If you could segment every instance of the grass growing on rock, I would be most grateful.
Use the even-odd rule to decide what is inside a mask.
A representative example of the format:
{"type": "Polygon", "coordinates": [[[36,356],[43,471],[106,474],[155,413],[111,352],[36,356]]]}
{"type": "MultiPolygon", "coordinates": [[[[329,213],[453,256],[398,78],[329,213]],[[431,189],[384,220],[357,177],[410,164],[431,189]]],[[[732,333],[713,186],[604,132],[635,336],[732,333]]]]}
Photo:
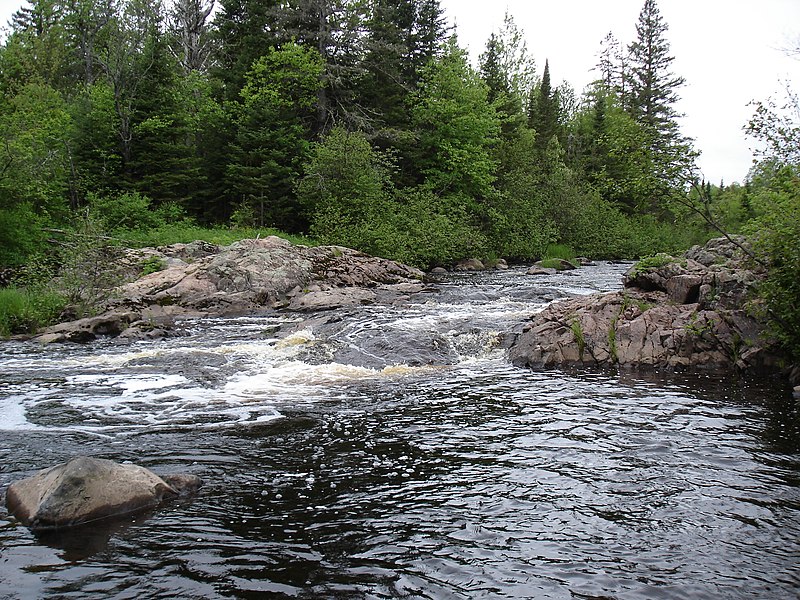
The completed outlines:
{"type": "Polygon", "coordinates": [[[565,266],[564,261],[567,259],[552,258],[542,259],[538,264],[543,268],[555,269],[560,271],[569,269],[569,267],[565,266]]]}

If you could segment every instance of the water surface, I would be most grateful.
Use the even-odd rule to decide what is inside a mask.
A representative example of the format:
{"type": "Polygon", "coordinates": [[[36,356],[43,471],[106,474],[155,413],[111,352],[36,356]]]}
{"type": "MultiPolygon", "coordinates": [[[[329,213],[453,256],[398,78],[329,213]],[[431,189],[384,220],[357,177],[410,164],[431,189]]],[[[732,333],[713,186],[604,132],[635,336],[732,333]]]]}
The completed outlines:
{"type": "Polygon", "coordinates": [[[207,482],[199,495],[135,519],[73,534],[38,538],[0,511],[0,598],[555,598],[796,598],[800,593],[800,431],[797,405],[782,385],[685,376],[525,370],[509,366],[502,348],[502,333],[520,326],[524,317],[565,295],[617,289],[623,265],[602,265],[536,280],[518,271],[451,276],[406,307],[366,307],[310,316],[280,313],[245,318],[187,321],[180,337],[121,346],[109,341],[87,346],[48,346],[6,343],[0,346],[0,487],[79,453],[139,463],[159,473],[193,472],[207,482]]]}

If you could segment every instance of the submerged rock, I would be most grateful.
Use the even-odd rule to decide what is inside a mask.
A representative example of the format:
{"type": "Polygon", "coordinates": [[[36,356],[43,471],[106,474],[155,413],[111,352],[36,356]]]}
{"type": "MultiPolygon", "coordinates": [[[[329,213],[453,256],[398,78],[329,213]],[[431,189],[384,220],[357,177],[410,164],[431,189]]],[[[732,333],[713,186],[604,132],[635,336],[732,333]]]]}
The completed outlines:
{"type": "Polygon", "coordinates": [[[155,507],[165,500],[196,491],[203,483],[195,475],[174,475],[161,478],[143,467],[131,464],[119,464],[108,460],[89,457],[78,457],[69,461],[41,471],[30,477],[11,484],[6,492],[6,504],[10,513],[33,530],[43,531],[77,526],[103,519],[125,515],[155,507]]]}
{"type": "Polygon", "coordinates": [[[679,258],[661,255],[634,265],[625,276],[623,291],[577,298],[552,304],[534,317],[512,343],[509,351],[512,362],[520,366],[539,367],[581,365],[726,371],[774,372],[781,368],[783,356],[765,334],[765,327],[754,307],[757,302],[751,292],[760,275],[749,268],[742,253],[729,241],[712,240],[704,249],[693,248],[686,256],[679,258]],[[688,257],[702,257],[702,262],[688,257]]]}

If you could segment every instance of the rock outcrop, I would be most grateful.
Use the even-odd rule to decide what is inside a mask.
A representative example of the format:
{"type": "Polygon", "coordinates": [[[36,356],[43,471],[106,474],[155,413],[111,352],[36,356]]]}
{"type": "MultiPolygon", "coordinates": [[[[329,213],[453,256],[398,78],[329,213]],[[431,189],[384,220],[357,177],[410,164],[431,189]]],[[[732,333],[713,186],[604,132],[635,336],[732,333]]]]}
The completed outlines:
{"type": "Polygon", "coordinates": [[[121,267],[132,275],[143,262],[160,264],[163,268],[133,280],[114,289],[100,316],[60,324],[43,332],[39,339],[44,342],[65,341],[85,342],[101,335],[118,336],[123,340],[162,336],[176,316],[219,316],[251,313],[276,308],[306,311],[326,309],[407,297],[410,285],[418,285],[424,275],[421,271],[394,261],[373,257],[348,248],[333,246],[309,247],[294,245],[278,237],[268,237],[263,239],[242,240],[224,248],[201,242],[134,251],[121,267]]]}
{"type": "Polygon", "coordinates": [[[121,516],[155,507],[165,500],[196,491],[203,483],[195,475],[177,475],[160,477],[143,467],[131,464],[118,464],[108,460],[89,457],[78,457],[69,461],[41,471],[30,477],[11,484],[6,492],[6,504],[9,511],[21,522],[37,532],[77,526],[108,518],[121,516]]]}
{"type": "Polygon", "coordinates": [[[587,365],[637,368],[764,372],[778,370],[782,363],[782,356],[767,337],[752,290],[761,275],[749,267],[745,255],[731,242],[723,238],[711,241],[703,248],[695,247],[680,258],[661,255],[640,262],[626,273],[623,291],[572,299],[552,304],[535,316],[511,344],[510,357],[515,365],[536,367],[587,365]]]}

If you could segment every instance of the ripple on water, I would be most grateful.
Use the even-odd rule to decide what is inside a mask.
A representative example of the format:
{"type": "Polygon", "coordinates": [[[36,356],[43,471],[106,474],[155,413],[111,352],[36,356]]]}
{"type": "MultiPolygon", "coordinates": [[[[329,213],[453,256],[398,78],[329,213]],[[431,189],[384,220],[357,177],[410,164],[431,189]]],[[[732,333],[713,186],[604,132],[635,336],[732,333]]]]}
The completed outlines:
{"type": "Polygon", "coordinates": [[[559,295],[618,286],[619,267],[591,280],[589,272],[534,281],[518,272],[454,276],[423,302],[401,309],[360,308],[303,319],[268,316],[187,322],[184,337],[134,345],[48,348],[13,344],[0,355],[0,486],[78,453],[138,462],[158,472],[195,472],[207,482],[199,495],[128,522],[56,539],[38,539],[3,514],[0,526],[0,596],[27,598],[493,598],[796,598],[800,590],[800,468],[799,410],[788,394],[765,385],[690,377],[658,378],[606,373],[528,372],[506,364],[495,335],[559,295]],[[373,355],[370,361],[332,361],[348,344],[373,355]],[[424,347],[432,339],[448,346],[438,354],[424,347]],[[416,364],[401,353],[420,352],[416,364]],[[448,360],[427,364],[434,355],[448,360]]]}

